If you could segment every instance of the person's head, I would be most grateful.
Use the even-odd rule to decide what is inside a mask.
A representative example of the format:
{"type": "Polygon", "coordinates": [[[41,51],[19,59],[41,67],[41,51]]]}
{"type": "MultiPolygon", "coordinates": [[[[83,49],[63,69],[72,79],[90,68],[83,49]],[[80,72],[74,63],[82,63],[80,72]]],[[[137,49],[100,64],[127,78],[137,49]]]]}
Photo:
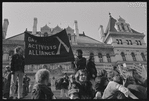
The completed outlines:
{"type": "Polygon", "coordinates": [[[94,56],[90,56],[88,61],[90,61],[94,62],[94,56]]]}
{"type": "Polygon", "coordinates": [[[77,49],[79,50],[76,50],[76,55],[78,56],[82,56],[83,53],[81,49],[77,49]]]}
{"type": "Polygon", "coordinates": [[[46,69],[41,69],[37,71],[35,75],[35,81],[38,83],[42,83],[48,85],[50,82],[49,78],[50,76],[50,72],[46,69]]]}
{"type": "Polygon", "coordinates": [[[113,70],[116,70],[117,68],[117,66],[113,66],[113,70]]]}
{"type": "Polygon", "coordinates": [[[87,81],[87,71],[84,69],[80,69],[82,70],[78,70],[75,75],[75,77],[76,81],[83,82],[87,81]]]}
{"type": "Polygon", "coordinates": [[[15,53],[18,54],[23,54],[23,50],[21,46],[17,46],[14,50],[15,53]]]}
{"type": "Polygon", "coordinates": [[[8,72],[10,70],[10,66],[8,65],[5,67],[8,72]]]}
{"type": "Polygon", "coordinates": [[[117,76],[117,75],[113,77],[113,81],[119,83],[119,84],[123,84],[123,80],[121,76],[117,76]]]}
{"type": "Polygon", "coordinates": [[[64,78],[67,78],[68,77],[67,73],[64,73],[64,78]]]}

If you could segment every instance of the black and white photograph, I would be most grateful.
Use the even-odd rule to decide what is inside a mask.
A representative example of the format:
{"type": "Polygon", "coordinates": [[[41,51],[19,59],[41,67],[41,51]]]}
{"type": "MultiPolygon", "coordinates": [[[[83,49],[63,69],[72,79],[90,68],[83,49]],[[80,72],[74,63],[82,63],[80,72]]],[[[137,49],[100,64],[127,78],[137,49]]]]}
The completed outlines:
{"type": "Polygon", "coordinates": [[[14,100],[26,99],[30,100],[35,99],[89,99],[143,99],[147,99],[147,2],[2,2],[2,80],[2,99],[5,100],[16,99],[14,100]]]}

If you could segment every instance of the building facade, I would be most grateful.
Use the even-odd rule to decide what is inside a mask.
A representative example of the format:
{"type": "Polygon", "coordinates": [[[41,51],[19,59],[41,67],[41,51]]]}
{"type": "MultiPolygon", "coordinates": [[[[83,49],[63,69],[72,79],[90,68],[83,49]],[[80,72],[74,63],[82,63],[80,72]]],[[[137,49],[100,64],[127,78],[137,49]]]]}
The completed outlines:
{"type": "MultiPolygon", "coordinates": [[[[69,40],[73,50],[74,56],[77,49],[82,49],[83,53],[83,56],[88,59],[90,55],[94,55],[95,61],[96,66],[97,70],[104,69],[108,71],[112,69],[113,65],[119,64],[126,63],[127,66],[133,66],[134,62],[136,64],[142,64],[147,68],[147,46],[144,40],[145,35],[142,33],[136,31],[131,28],[129,23],[126,23],[124,19],[120,17],[116,20],[110,14],[109,17],[109,21],[108,23],[105,32],[102,25],[100,25],[99,32],[99,34],[100,40],[96,40],[86,35],[84,32],[82,33],[79,32],[78,23],[75,19],[74,24],[74,28],[69,27],[65,28],[68,35],[69,40]]],[[[14,48],[19,45],[20,46],[24,47],[24,33],[19,34],[6,39],[4,37],[3,40],[3,68],[7,65],[9,64],[12,54],[14,54],[14,48]]],[[[42,37],[43,36],[50,36],[55,34],[63,30],[63,28],[62,28],[57,25],[56,27],[52,28],[46,25],[42,27],[40,31],[37,31],[37,18],[34,18],[33,25],[33,30],[29,32],[34,35],[42,37]]],[[[47,67],[54,71],[56,73],[52,74],[56,76],[59,72],[58,71],[58,67],[61,66],[62,68],[62,72],[68,72],[72,73],[73,71],[71,67],[71,62],[66,62],[62,63],[57,63],[47,64],[47,67]]],[[[26,65],[25,68],[25,72],[31,75],[33,75],[38,69],[42,68],[43,63],[42,65],[26,65]]],[[[3,36],[6,36],[6,33],[3,33],[3,36]]],[[[7,26],[6,25],[4,26],[8,27],[8,23],[7,26]]]]}

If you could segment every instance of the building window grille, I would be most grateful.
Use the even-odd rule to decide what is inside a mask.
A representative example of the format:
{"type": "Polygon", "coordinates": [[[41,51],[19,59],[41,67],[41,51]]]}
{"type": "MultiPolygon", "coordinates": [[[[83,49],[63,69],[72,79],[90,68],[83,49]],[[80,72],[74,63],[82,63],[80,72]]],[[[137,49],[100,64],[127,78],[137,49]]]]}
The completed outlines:
{"type": "Polygon", "coordinates": [[[117,39],[116,38],[117,44],[119,44],[119,40],[117,39]]]}
{"type": "Polygon", "coordinates": [[[141,54],[143,61],[147,61],[146,60],[144,53],[141,53],[141,54]]]}
{"type": "Polygon", "coordinates": [[[117,44],[123,44],[121,39],[117,39],[116,38],[117,44]]]}
{"type": "Polygon", "coordinates": [[[123,44],[121,39],[119,39],[121,45],[122,44],[123,44]]]}
{"type": "Polygon", "coordinates": [[[99,61],[101,64],[103,62],[103,58],[101,53],[98,53],[99,61]]]}
{"type": "Polygon", "coordinates": [[[127,41],[127,45],[129,45],[129,40],[125,40],[127,41]]]}
{"type": "Polygon", "coordinates": [[[121,54],[123,61],[126,61],[126,58],[124,52],[121,53],[121,54]]]}
{"type": "Polygon", "coordinates": [[[107,57],[107,61],[110,62],[111,62],[111,58],[109,54],[107,54],[106,57],[107,57]]]}
{"type": "Polygon", "coordinates": [[[142,45],[141,41],[139,39],[139,44],[142,45]]]}
{"type": "Polygon", "coordinates": [[[130,40],[129,39],[130,45],[132,45],[132,41],[130,40]]]}
{"type": "Polygon", "coordinates": [[[136,58],[134,53],[132,52],[131,54],[133,61],[136,61],[136,58]]]}

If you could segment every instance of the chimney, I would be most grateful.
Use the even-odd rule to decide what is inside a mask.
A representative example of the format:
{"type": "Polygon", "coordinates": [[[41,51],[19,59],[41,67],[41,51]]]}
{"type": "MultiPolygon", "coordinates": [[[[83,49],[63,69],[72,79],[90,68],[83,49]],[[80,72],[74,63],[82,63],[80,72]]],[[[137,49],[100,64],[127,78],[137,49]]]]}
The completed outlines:
{"type": "Polygon", "coordinates": [[[2,36],[4,40],[6,37],[7,31],[9,23],[8,19],[4,19],[3,30],[3,36],[2,36]]]}
{"type": "Polygon", "coordinates": [[[76,19],[74,22],[74,32],[78,37],[79,34],[78,23],[76,19]]]}
{"type": "Polygon", "coordinates": [[[79,34],[78,23],[76,19],[74,22],[74,32],[76,36],[76,40],[75,38],[76,42],[76,44],[79,37],[79,34]]]}
{"type": "Polygon", "coordinates": [[[99,32],[99,36],[101,41],[104,42],[105,35],[104,34],[103,26],[101,25],[100,24],[99,32]]]}
{"type": "Polygon", "coordinates": [[[36,34],[37,30],[37,18],[34,18],[33,29],[33,30],[32,34],[36,34]]]}

